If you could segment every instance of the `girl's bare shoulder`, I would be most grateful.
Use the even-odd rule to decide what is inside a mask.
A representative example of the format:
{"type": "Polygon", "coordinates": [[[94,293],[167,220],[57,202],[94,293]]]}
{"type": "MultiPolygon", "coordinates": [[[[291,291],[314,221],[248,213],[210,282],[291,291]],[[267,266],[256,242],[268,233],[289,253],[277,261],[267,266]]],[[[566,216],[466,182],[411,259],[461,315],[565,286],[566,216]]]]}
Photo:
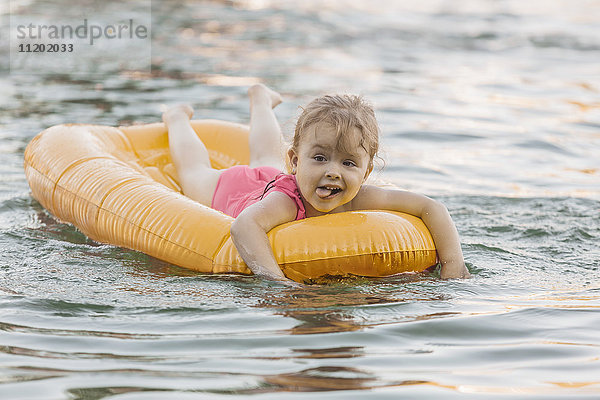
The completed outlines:
{"type": "Polygon", "coordinates": [[[287,195],[281,192],[273,191],[266,195],[263,199],[246,208],[237,218],[243,217],[242,219],[250,218],[254,220],[267,231],[281,224],[295,220],[297,212],[297,207],[294,201],[287,195]]]}

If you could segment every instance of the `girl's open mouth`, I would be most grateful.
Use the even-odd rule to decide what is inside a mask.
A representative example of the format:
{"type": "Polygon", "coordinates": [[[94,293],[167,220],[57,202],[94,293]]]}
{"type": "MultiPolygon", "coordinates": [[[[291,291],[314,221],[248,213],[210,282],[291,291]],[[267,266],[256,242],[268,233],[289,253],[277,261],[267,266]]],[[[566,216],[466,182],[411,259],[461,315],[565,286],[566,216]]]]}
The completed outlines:
{"type": "Polygon", "coordinates": [[[330,198],[342,191],[342,189],[337,187],[323,186],[319,187],[317,187],[316,192],[317,195],[321,198],[330,198]]]}

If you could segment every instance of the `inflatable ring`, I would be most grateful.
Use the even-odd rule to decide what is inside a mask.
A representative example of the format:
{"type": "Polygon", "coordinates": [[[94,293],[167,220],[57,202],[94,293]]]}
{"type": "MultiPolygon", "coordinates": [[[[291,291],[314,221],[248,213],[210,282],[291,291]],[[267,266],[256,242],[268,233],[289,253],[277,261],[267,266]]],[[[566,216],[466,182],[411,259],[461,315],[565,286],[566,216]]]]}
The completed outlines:
{"type": "MultiPolygon", "coordinates": [[[[72,224],[93,240],[139,251],[178,266],[206,273],[230,273],[251,274],[232,243],[230,229],[233,218],[189,199],[181,193],[177,173],[170,158],[167,131],[163,123],[120,127],[73,124],[59,125],[46,129],[31,140],[26,149],[24,167],[33,197],[58,219],[72,224]]],[[[405,272],[422,271],[436,263],[436,250],[430,234],[421,219],[401,213],[378,211],[364,211],[333,214],[286,223],[273,229],[268,234],[276,258],[285,276],[299,282],[314,282],[327,276],[348,276],[383,277],[405,272]]],[[[193,128],[207,147],[214,168],[224,168],[249,162],[248,126],[216,120],[192,121],[193,128]]]]}

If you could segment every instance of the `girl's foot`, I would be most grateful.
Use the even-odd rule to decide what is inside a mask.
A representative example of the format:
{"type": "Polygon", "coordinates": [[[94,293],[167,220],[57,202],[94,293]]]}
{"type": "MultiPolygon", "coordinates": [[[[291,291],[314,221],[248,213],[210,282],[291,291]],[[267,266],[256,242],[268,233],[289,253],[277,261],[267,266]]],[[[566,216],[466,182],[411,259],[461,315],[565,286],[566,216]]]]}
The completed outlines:
{"type": "Polygon", "coordinates": [[[266,102],[271,108],[275,108],[279,104],[282,102],[282,98],[280,94],[274,91],[262,84],[255,84],[248,89],[248,95],[250,99],[250,107],[260,102],[266,102]]]}
{"type": "Polygon", "coordinates": [[[188,105],[184,104],[180,104],[169,109],[163,113],[162,118],[163,121],[167,126],[177,121],[182,120],[189,121],[191,118],[194,112],[192,107],[188,105]]]}

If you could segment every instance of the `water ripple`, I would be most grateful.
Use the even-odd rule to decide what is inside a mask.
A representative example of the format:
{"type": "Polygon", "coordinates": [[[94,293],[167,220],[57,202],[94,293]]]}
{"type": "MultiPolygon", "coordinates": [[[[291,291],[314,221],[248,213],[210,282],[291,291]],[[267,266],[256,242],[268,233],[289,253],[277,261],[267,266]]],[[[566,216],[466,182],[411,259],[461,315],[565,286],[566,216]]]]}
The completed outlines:
{"type": "MultiPolygon", "coordinates": [[[[171,0],[153,3],[152,69],[147,72],[124,70],[107,59],[95,75],[64,73],[32,75],[10,73],[8,46],[0,46],[0,238],[0,398],[73,399],[302,398],[352,399],[375,398],[598,398],[600,287],[600,191],[597,156],[600,150],[598,91],[598,0],[577,4],[565,0],[436,2],[250,0],[185,2],[171,0]],[[51,125],[68,122],[112,125],[159,121],[161,104],[192,103],[198,116],[248,122],[247,85],[262,81],[282,92],[286,101],[275,110],[287,136],[291,134],[299,105],[324,92],[360,92],[374,103],[380,124],[386,169],[380,178],[441,200],[449,209],[460,233],[471,281],[441,281],[435,271],[380,279],[356,279],[292,290],[248,276],[206,275],[184,270],[136,252],[94,242],[69,225],[58,222],[31,199],[22,168],[23,148],[35,134],[51,125]]],[[[23,18],[44,15],[58,21],[70,10],[82,11],[88,2],[58,8],[53,1],[32,1],[18,3],[23,18]]],[[[125,15],[126,2],[94,2],[99,21],[125,15]]],[[[9,24],[0,25],[0,38],[9,38],[9,24]]]]}

